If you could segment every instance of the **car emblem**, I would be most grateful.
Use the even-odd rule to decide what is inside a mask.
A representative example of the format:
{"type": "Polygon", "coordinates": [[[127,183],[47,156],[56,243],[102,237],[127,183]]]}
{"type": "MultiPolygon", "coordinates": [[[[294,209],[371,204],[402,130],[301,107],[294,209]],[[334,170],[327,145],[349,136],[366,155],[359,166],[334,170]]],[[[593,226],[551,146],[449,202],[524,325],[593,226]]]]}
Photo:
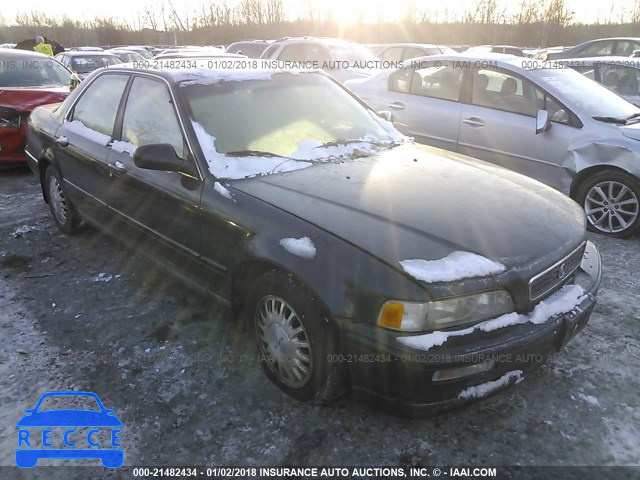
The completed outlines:
{"type": "Polygon", "coordinates": [[[558,273],[558,278],[560,279],[564,278],[565,274],[565,265],[564,263],[560,265],[558,273]]]}

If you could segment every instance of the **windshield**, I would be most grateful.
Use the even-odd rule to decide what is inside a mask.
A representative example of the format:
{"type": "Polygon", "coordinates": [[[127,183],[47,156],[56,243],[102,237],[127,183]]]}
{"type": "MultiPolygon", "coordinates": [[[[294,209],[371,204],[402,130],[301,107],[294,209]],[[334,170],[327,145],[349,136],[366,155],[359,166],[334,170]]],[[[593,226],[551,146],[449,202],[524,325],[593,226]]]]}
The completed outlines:
{"type": "MultiPolygon", "coordinates": [[[[186,97],[194,123],[202,147],[209,164],[225,156],[236,157],[237,162],[255,166],[254,172],[243,168],[212,171],[217,177],[234,178],[277,172],[270,165],[283,163],[281,158],[275,159],[269,157],[293,158],[308,163],[335,157],[347,158],[357,149],[385,148],[405,138],[387,122],[379,118],[331,80],[322,75],[311,73],[290,74],[286,73],[268,74],[270,79],[244,79],[240,81],[221,81],[207,85],[190,82],[183,83],[181,90],[186,97]],[[250,157],[262,156],[262,160],[250,157]],[[208,137],[202,139],[202,132],[208,137]]],[[[294,162],[286,168],[293,169],[294,162]]]]}
{"type": "Polygon", "coordinates": [[[625,119],[635,114],[640,113],[640,109],[608,89],[573,70],[564,69],[542,69],[530,71],[532,78],[537,80],[544,84],[551,85],[562,93],[564,97],[559,100],[568,102],[569,106],[574,105],[582,109],[592,117],[607,117],[625,119]]]}
{"type": "Polygon", "coordinates": [[[145,59],[144,57],[139,54],[135,52],[117,52],[119,53],[114,53],[122,62],[126,63],[130,63],[144,61],[145,59]]]}
{"type": "Polygon", "coordinates": [[[330,50],[333,52],[334,59],[337,61],[346,61],[351,63],[356,62],[377,61],[378,59],[369,49],[361,45],[355,44],[347,44],[343,45],[329,45],[330,50]]]}
{"type": "Polygon", "coordinates": [[[71,68],[78,73],[89,73],[97,69],[111,65],[122,63],[117,57],[109,55],[86,55],[84,56],[73,56],[71,59],[71,68]]]}
{"type": "Polygon", "coordinates": [[[18,87],[41,86],[51,86],[49,85],[64,86],[69,85],[70,81],[70,72],[56,60],[49,58],[35,57],[20,57],[19,60],[14,57],[4,57],[0,56],[0,87],[18,87]]]}

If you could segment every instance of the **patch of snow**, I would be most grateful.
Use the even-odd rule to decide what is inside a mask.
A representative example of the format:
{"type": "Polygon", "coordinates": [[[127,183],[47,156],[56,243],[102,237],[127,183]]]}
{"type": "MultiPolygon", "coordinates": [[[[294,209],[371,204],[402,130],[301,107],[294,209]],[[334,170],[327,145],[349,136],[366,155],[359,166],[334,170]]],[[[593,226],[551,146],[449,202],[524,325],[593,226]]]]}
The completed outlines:
{"type": "Polygon", "coordinates": [[[95,276],[94,282],[108,282],[112,280],[114,278],[113,275],[108,275],[105,273],[99,273],[99,274],[96,278],[95,276]]]}
{"type": "Polygon", "coordinates": [[[515,370],[506,373],[503,376],[496,380],[487,382],[476,386],[469,387],[459,393],[458,398],[463,399],[478,398],[486,396],[492,392],[505,386],[513,379],[516,378],[519,380],[523,377],[523,370],[515,370]]]}
{"type": "Polygon", "coordinates": [[[567,313],[575,309],[585,298],[585,291],[579,285],[567,285],[546,299],[538,303],[529,314],[508,313],[491,320],[485,321],[462,330],[444,331],[437,331],[421,335],[397,337],[398,342],[410,347],[426,351],[435,346],[443,345],[450,337],[466,335],[470,334],[477,330],[489,332],[510,326],[528,323],[542,324],[557,315],[567,313]]]}
{"type": "Polygon", "coordinates": [[[315,257],[316,252],[316,248],[312,241],[309,237],[303,237],[298,239],[294,238],[284,238],[279,242],[282,247],[290,253],[299,257],[311,259],[315,257]]]}
{"type": "Polygon", "coordinates": [[[115,151],[119,153],[127,153],[132,156],[137,148],[136,146],[129,142],[121,141],[117,140],[112,143],[111,148],[115,151]]]}
{"type": "Polygon", "coordinates": [[[42,230],[42,227],[33,225],[24,225],[17,227],[11,234],[14,238],[18,238],[27,233],[29,233],[42,230]]]}
{"type": "Polygon", "coordinates": [[[593,406],[599,407],[600,405],[598,399],[592,396],[583,394],[578,392],[578,396],[584,401],[589,404],[593,406]]]}
{"type": "Polygon", "coordinates": [[[475,253],[460,251],[456,251],[441,259],[430,261],[421,259],[405,260],[399,262],[404,271],[416,279],[428,283],[459,280],[467,278],[478,277],[501,273],[505,271],[505,266],[498,262],[493,261],[475,253]]]}
{"type": "Polygon", "coordinates": [[[223,186],[220,182],[215,182],[214,185],[214,190],[224,197],[232,200],[232,196],[229,190],[223,186]]]}
{"type": "Polygon", "coordinates": [[[101,145],[106,146],[111,140],[110,136],[104,134],[96,131],[85,126],[84,123],[78,120],[63,123],[68,131],[76,134],[101,145]]]}
{"type": "Polygon", "coordinates": [[[170,72],[170,74],[176,81],[181,82],[181,87],[193,85],[211,85],[226,81],[268,80],[276,73],[287,73],[294,74],[297,72],[285,72],[282,70],[256,69],[246,70],[217,70],[196,68],[191,70],[185,70],[170,72]]]}

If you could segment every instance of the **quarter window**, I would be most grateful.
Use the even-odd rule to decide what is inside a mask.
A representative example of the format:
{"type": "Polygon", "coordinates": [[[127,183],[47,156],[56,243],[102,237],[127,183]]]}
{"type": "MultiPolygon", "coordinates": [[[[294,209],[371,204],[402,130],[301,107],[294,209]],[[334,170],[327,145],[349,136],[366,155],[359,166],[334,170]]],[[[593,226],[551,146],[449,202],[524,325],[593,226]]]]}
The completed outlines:
{"type": "Polygon", "coordinates": [[[123,92],[129,78],[125,75],[108,74],[100,76],[88,87],[76,104],[73,113],[72,120],[79,120],[87,127],[111,137],[113,132],[114,123],[123,92]]]}
{"type": "Polygon", "coordinates": [[[588,56],[603,56],[612,55],[614,43],[613,41],[605,41],[603,42],[597,42],[593,44],[586,47],[579,55],[583,57],[588,56]]]}
{"type": "Polygon", "coordinates": [[[185,154],[184,141],[169,92],[166,86],[154,80],[138,77],[133,82],[128,98],[123,120],[122,135],[122,140],[129,142],[136,146],[165,143],[171,144],[179,156],[184,158],[185,154]]]}

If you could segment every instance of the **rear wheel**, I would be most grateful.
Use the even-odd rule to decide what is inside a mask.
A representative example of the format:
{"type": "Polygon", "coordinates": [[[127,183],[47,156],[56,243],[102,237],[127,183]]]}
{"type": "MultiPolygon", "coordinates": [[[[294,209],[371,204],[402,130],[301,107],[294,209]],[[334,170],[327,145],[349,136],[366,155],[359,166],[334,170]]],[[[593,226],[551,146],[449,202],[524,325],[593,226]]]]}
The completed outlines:
{"type": "Polygon", "coordinates": [[[247,304],[248,313],[253,324],[260,363],[269,379],[285,392],[298,400],[325,403],[335,399],[344,391],[345,373],[337,362],[331,362],[331,354],[337,351],[337,333],[321,307],[298,283],[292,276],[275,271],[270,271],[257,280],[247,304]]]}
{"type": "Polygon", "coordinates": [[[68,235],[73,235],[79,231],[81,222],[78,214],[67,196],[63,183],[62,177],[58,169],[54,165],[50,165],[47,169],[45,175],[45,187],[49,204],[55,223],[62,232],[68,235]]]}
{"type": "Polygon", "coordinates": [[[582,183],[577,192],[576,199],[586,212],[589,230],[612,237],[625,238],[630,236],[637,232],[640,227],[640,180],[624,172],[613,170],[605,170],[588,178],[582,183]]]}

